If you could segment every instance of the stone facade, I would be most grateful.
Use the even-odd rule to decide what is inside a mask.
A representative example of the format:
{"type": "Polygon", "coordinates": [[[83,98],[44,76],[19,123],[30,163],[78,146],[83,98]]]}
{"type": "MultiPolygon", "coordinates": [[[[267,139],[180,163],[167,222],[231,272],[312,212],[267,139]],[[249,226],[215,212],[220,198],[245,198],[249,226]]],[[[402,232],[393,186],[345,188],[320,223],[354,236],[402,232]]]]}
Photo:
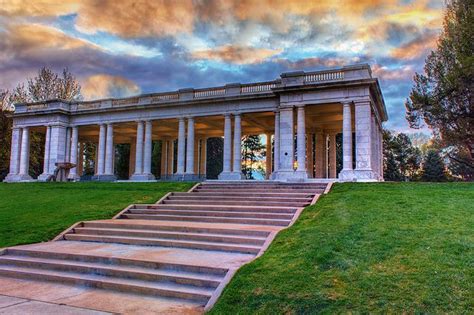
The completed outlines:
{"type": "Polygon", "coordinates": [[[369,65],[356,65],[321,71],[284,73],[275,81],[247,84],[234,83],[219,87],[200,89],[184,89],[173,92],[142,95],[123,99],[110,99],[82,102],[68,102],[57,100],[28,104],[17,104],[13,119],[10,171],[5,181],[12,182],[34,180],[28,175],[29,163],[29,136],[32,131],[46,133],[44,169],[38,180],[45,181],[53,174],[58,162],[69,162],[80,165],[70,171],[69,180],[79,180],[83,171],[80,147],[87,142],[97,144],[94,180],[116,180],[114,172],[115,144],[130,143],[130,180],[143,181],[156,180],[151,172],[152,141],[161,141],[162,149],[160,179],[197,180],[206,176],[206,140],[211,137],[224,137],[223,171],[218,178],[224,180],[241,180],[241,135],[265,134],[267,138],[267,178],[282,181],[302,181],[328,179],[346,181],[374,181],[383,180],[382,122],[388,119],[378,80],[373,78],[369,65]],[[336,136],[342,132],[343,143],[342,170],[337,175],[336,136]]]}

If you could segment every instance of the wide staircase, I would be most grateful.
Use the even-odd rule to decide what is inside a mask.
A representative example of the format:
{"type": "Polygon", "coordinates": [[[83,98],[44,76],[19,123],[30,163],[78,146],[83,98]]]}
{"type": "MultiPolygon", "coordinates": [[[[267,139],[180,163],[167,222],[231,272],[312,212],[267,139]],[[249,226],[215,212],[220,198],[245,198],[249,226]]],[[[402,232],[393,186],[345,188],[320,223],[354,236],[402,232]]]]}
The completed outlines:
{"type": "Polygon", "coordinates": [[[61,236],[60,241],[9,248],[0,257],[0,276],[39,281],[57,282],[64,284],[171,299],[180,305],[194,306],[201,310],[205,306],[213,303],[234,270],[263,252],[278,231],[294,222],[304,207],[312,203],[326,188],[326,183],[223,182],[203,182],[186,193],[172,192],[155,204],[138,204],[129,206],[114,219],[79,223],[61,236]]]}

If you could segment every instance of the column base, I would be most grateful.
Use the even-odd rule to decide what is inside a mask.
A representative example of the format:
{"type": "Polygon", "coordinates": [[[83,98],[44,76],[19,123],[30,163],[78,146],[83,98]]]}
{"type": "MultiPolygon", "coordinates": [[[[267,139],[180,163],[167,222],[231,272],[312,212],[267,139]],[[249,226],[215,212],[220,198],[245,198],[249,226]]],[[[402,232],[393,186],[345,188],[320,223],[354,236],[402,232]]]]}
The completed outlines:
{"type": "Polygon", "coordinates": [[[135,181],[151,181],[155,180],[155,176],[152,174],[133,174],[130,178],[130,180],[135,181]]]}
{"type": "Polygon", "coordinates": [[[221,180],[241,180],[245,179],[244,175],[240,172],[222,172],[218,175],[218,179],[221,180]]]}
{"type": "Polygon", "coordinates": [[[355,181],[354,172],[353,170],[346,170],[342,169],[338,176],[338,178],[339,180],[344,181],[355,181]]]}
{"type": "Polygon", "coordinates": [[[116,181],[117,179],[118,178],[114,175],[94,175],[92,178],[93,181],[102,181],[107,182],[116,181]]]}
{"type": "Polygon", "coordinates": [[[273,180],[284,181],[304,181],[308,179],[308,175],[306,171],[283,170],[282,170],[278,170],[278,171],[272,173],[271,179],[273,180]]]}
{"type": "Polygon", "coordinates": [[[38,180],[38,181],[42,182],[46,182],[50,181],[51,177],[54,175],[52,174],[47,173],[43,173],[39,175],[38,180]]]}
{"type": "Polygon", "coordinates": [[[360,170],[356,169],[355,171],[354,169],[354,176],[358,182],[375,182],[379,181],[379,176],[374,171],[370,170],[360,170]]]}
{"type": "Polygon", "coordinates": [[[361,170],[355,169],[357,170],[342,170],[339,174],[338,178],[342,181],[349,182],[347,181],[368,182],[376,182],[380,180],[378,175],[374,172],[371,170],[361,170]]]}
{"type": "MultiPolygon", "coordinates": [[[[68,176],[68,180],[70,181],[74,181],[75,182],[80,181],[80,176],[76,174],[71,174],[71,172],[68,176]]],[[[109,176],[108,174],[107,176],[109,176]]]]}
{"type": "Polygon", "coordinates": [[[6,178],[5,177],[4,182],[22,182],[35,181],[32,177],[27,174],[8,174],[6,178]]]}

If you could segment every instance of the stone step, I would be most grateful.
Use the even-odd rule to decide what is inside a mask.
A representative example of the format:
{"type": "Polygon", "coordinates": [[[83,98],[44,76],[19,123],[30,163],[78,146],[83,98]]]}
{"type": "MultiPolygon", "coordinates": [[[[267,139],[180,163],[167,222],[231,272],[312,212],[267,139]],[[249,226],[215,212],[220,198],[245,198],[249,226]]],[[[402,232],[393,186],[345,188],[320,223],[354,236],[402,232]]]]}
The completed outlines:
{"type": "Polygon", "coordinates": [[[131,230],[146,230],[175,232],[194,233],[229,235],[242,236],[250,236],[266,238],[271,233],[267,231],[251,230],[228,228],[218,228],[209,226],[203,227],[180,226],[176,225],[165,225],[149,224],[127,223],[123,220],[108,221],[110,222],[98,221],[84,222],[82,227],[91,228],[121,228],[131,230]]]}
{"type": "Polygon", "coordinates": [[[26,256],[5,255],[0,257],[0,268],[4,265],[9,265],[27,268],[33,268],[50,270],[67,271],[86,274],[91,274],[129,279],[133,279],[156,282],[171,282],[184,285],[188,285],[201,287],[216,288],[223,279],[222,276],[209,275],[197,273],[178,271],[170,269],[166,270],[154,269],[139,267],[126,267],[110,265],[99,263],[63,260],[59,259],[30,257],[26,256]]]}
{"type": "Polygon", "coordinates": [[[236,218],[225,217],[193,216],[169,215],[145,214],[139,214],[125,213],[120,217],[123,219],[132,219],[153,220],[176,221],[204,222],[213,223],[228,223],[243,224],[260,225],[283,226],[288,226],[291,221],[292,220],[272,219],[246,218],[242,217],[236,218]]]}
{"type": "Polygon", "coordinates": [[[315,194],[319,194],[323,193],[323,190],[315,189],[267,189],[263,188],[253,189],[235,189],[217,188],[211,189],[213,188],[202,188],[198,189],[192,191],[194,192],[200,193],[202,192],[223,193],[228,192],[237,193],[235,192],[254,193],[252,194],[259,193],[266,193],[270,192],[275,193],[302,193],[315,194]]]}
{"type": "Polygon", "coordinates": [[[273,183],[265,182],[241,182],[237,183],[229,182],[224,182],[218,181],[220,182],[202,182],[200,186],[222,186],[241,187],[245,187],[249,186],[254,187],[317,187],[324,188],[328,185],[325,183],[283,183],[271,182],[273,183]]]}
{"type": "Polygon", "coordinates": [[[155,270],[169,270],[178,271],[186,273],[203,273],[219,277],[223,277],[229,270],[225,268],[208,267],[175,263],[164,262],[133,259],[117,257],[107,257],[89,254],[83,254],[59,252],[43,251],[33,249],[21,248],[8,248],[5,253],[9,255],[31,257],[66,260],[70,261],[98,263],[107,265],[111,265],[125,267],[149,268],[155,270]]]}
{"type": "Polygon", "coordinates": [[[279,197],[260,197],[238,196],[235,197],[223,195],[218,195],[204,196],[198,193],[188,193],[185,195],[177,195],[173,193],[165,200],[196,200],[229,201],[253,201],[284,202],[309,202],[313,199],[310,197],[285,197],[287,198],[279,197]]]}
{"type": "Polygon", "coordinates": [[[282,213],[260,212],[252,212],[248,211],[244,212],[241,212],[237,210],[231,211],[225,211],[215,210],[211,211],[197,210],[166,209],[160,209],[130,209],[127,213],[136,214],[146,214],[169,215],[177,215],[185,217],[190,216],[217,217],[249,218],[276,219],[284,219],[291,220],[293,216],[293,213],[282,213]]]}
{"type": "Polygon", "coordinates": [[[23,267],[2,265],[0,268],[0,276],[12,277],[22,279],[32,280],[51,281],[67,284],[78,285],[102,289],[113,290],[122,292],[135,293],[152,296],[159,296],[196,301],[204,305],[210,298],[214,290],[210,288],[192,287],[169,282],[169,283],[152,282],[132,279],[125,279],[94,274],[84,274],[80,273],[36,268],[27,268],[23,267]]]}
{"type": "Polygon", "coordinates": [[[237,205],[260,206],[267,206],[302,207],[309,205],[310,201],[297,202],[271,201],[258,201],[236,200],[227,200],[223,199],[219,200],[199,199],[189,199],[181,200],[170,197],[169,199],[163,200],[161,204],[172,205],[202,205],[204,201],[204,203],[208,205],[237,205]]]}
{"type": "Polygon", "coordinates": [[[219,234],[215,234],[193,233],[172,231],[170,232],[146,230],[133,230],[114,227],[116,228],[101,228],[79,227],[73,229],[73,233],[79,234],[98,235],[127,236],[136,237],[155,238],[175,240],[185,240],[202,241],[222,243],[242,244],[261,245],[265,242],[266,238],[264,237],[240,236],[232,236],[219,234]]]}
{"type": "Polygon", "coordinates": [[[288,198],[292,198],[296,197],[301,198],[309,198],[314,196],[318,192],[313,192],[309,193],[301,192],[281,193],[281,192],[276,193],[271,191],[266,190],[265,192],[251,192],[253,191],[245,192],[237,192],[229,190],[225,190],[217,194],[214,192],[201,192],[203,191],[189,193],[181,192],[173,193],[173,196],[188,196],[192,194],[194,195],[207,196],[212,196],[235,197],[250,197],[254,198],[263,197],[271,197],[288,198]]]}
{"type": "Polygon", "coordinates": [[[200,203],[202,204],[196,205],[192,204],[176,205],[163,204],[143,205],[138,204],[129,210],[173,210],[206,211],[225,211],[232,212],[230,211],[240,212],[257,213],[261,212],[266,213],[273,213],[292,214],[298,209],[295,207],[287,207],[265,206],[258,206],[236,205],[209,205],[200,203]]]}
{"type": "Polygon", "coordinates": [[[190,241],[174,240],[154,238],[136,237],[114,236],[79,234],[66,234],[64,239],[75,241],[88,241],[108,243],[131,244],[135,245],[150,246],[176,247],[181,248],[188,248],[205,250],[222,251],[236,252],[252,254],[257,254],[260,250],[260,246],[248,245],[243,245],[213,242],[195,241],[190,241]]]}

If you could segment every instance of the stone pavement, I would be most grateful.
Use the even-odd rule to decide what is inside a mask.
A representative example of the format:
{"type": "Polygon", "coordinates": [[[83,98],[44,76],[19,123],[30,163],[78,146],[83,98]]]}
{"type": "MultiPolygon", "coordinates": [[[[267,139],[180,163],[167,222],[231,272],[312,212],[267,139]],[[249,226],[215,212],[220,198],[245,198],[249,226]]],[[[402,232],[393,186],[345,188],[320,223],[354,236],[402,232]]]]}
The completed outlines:
{"type": "Polygon", "coordinates": [[[314,202],[320,194],[325,192],[327,184],[318,183],[236,182],[205,182],[196,186],[189,193],[170,193],[155,204],[129,206],[113,219],[78,223],[59,236],[55,241],[7,248],[0,252],[0,295],[9,296],[4,301],[0,300],[0,311],[8,314],[21,313],[101,314],[92,311],[127,314],[200,314],[213,305],[238,268],[256,258],[264,252],[278,232],[292,224],[305,206],[314,202]]]}

